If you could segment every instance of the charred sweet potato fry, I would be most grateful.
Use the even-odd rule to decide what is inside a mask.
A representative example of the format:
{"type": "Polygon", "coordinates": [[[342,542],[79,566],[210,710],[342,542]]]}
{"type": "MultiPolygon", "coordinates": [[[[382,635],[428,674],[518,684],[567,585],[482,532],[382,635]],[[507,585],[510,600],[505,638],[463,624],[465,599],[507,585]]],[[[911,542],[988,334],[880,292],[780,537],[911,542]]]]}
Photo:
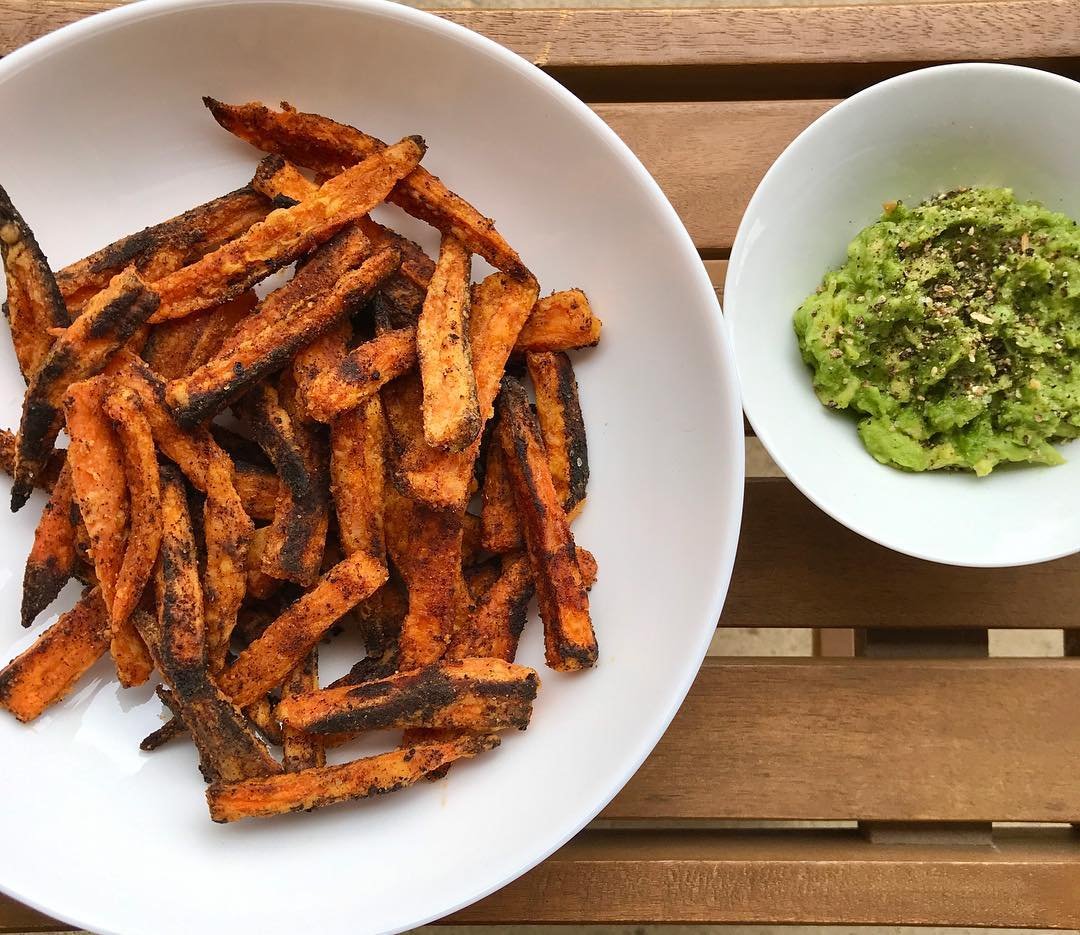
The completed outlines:
{"type": "Polygon", "coordinates": [[[463,516],[462,566],[468,568],[478,563],[484,550],[482,544],[482,528],[480,516],[466,512],[463,516]]]}
{"type": "Polygon", "coordinates": [[[348,222],[363,215],[384,200],[394,183],[418,164],[426,146],[419,137],[409,137],[334,177],[309,198],[292,207],[276,209],[242,235],[188,266],[155,282],[154,287],[161,297],[161,305],[152,319],[155,323],[184,316],[235,297],[272,273],[302,256],[329,238],[348,222]]]}
{"type": "Polygon", "coordinates": [[[330,476],[340,542],[346,555],[365,550],[372,558],[385,559],[384,520],[386,429],[381,398],[375,394],[353,410],[335,418],[330,427],[331,449],[330,476]]]}
{"type": "Polygon", "coordinates": [[[418,744],[339,765],[325,766],[265,779],[234,783],[213,783],[206,792],[211,818],[218,822],[230,822],[246,818],[265,817],[316,808],[396,791],[413,784],[428,774],[459,759],[468,758],[499,746],[498,736],[463,734],[450,739],[418,744]]]}
{"type": "Polygon", "coordinates": [[[161,471],[161,494],[162,536],[155,580],[160,630],[160,653],[163,674],[177,673],[185,669],[205,670],[206,660],[206,637],[203,595],[200,582],[195,541],[184,482],[174,469],[164,467],[161,471]]]}
{"type": "Polygon", "coordinates": [[[314,734],[405,727],[449,728],[485,733],[511,728],[526,729],[539,685],[539,678],[534,670],[493,658],[467,658],[456,662],[445,662],[412,671],[404,671],[381,680],[285,697],[278,706],[278,715],[286,726],[314,734]]]}
{"type": "Polygon", "coordinates": [[[248,186],[198,206],[175,217],[115,241],[87,257],[60,270],[56,277],[61,292],[72,315],[80,314],[90,298],[106,286],[115,275],[132,266],[146,282],[153,282],[191,263],[248,230],[254,224],[264,219],[272,207],[270,202],[248,186]]]}
{"type": "Polygon", "coordinates": [[[438,511],[401,494],[391,485],[386,486],[386,547],[408,586],[408,612],[403,622],[399,641],[402,670],[418,668],[438,661],[444,653],[451,637],[455,623],[457,590],[461,569],[462,515],[454,511],[438,511]]]}
{"type": "MultiPolygon", "coordinates": [[[[537,288],[535,281],[522,283],[502,274],[494,274],[473,287],[470,319],[472,358],[482,422],[486,422],[491,416],[505,365],[518,334],[536,300],[537,288]]],[[[410,446],[399,459],[398,477],[413,496],[433,507],[444,509],[464,509],[469,495],[473,464],[479,452],[480,437],[462,452],[445,452],[422,443],[410,446]]]]}
{"type": "Polygon", "coordinates": [[[211,673],[215,674],[224,669],[231,635],[236,624],[237,614],[246,592],[246,560],[254,527],[234,486],[232,464],[227,454],[215,443],[209,443],[208,449],[206,500],[204,507],[203,526],[206,549],[206,564],[203,586],[207,655],[211,673]]]}
{"type": "MultiPolygon", "coordinates": [[[[283,765],[286,772],[293,772],[325,765],[325,751],[320,741],[310,737],[302,731],[286,725],[282,729],[283,765]]],[[[318,690],[318,660],[317,649],[312,649],[302,662],[288,674],[282,688],[282,700],[278,707],[299,696],[305,695],[318,690]]],[[[280,712],[276,708],[274,715],[280,719],[280,712]]]]}
{"type": "Polygon", "coordinates": [[[374,592],[388,578],[385,565],[374,561],[363,552],[348,557],[331,569],[319,583],[291,606],[258,637],[220,677],[219,683],[223,691],[239,706],[250,704],[279,684],[336,621],[359,602],[374,592]]]}
{"type": "MultiPolygon", "coordinates": [[[[502,562],[497,558],[466,568],[465,575],[466,586],[470,597],[474,603],[481,598],[500,576],[502,562]]],[[[456,632],[452,643],[457,641],[456,632]]]]}
{"type": "Polygon", "coordinates": [[[573,289],[555,293],[537,302],[519,335],[514,349],[516,353],[565,351],[571,349],[595,346],[599,341],[602,323],[593,313],[588,299],[581,290],[573,289]]]}
{"type": "Polygon", "coordinates": [[[86,592],[74,608],[64,614],[38,638],[34,644],[0,671],[0,705],[25,722],[35,719],[50,705],[62,699],[74,686],[77,681],[103,654],[109,646],[109,626],[107,613],[98,590],[94,589],[86,592]]]}
{"type": "MultiPolygon", "coordinates": [[[[35,479],[35,485],[42,489],[50,492],[54,489],[66,460],[66,449],[54,449],[49,455],[44,468],[35,479]]],[[[5,429],[0,429],[0,471],[10,476],[14,476],[17,446],[17,440],[15,434],[5,429]]]]}
{"type": "Polygon", "coordinates": [[[281,483],[274,519],[263,548],[262,569],[265,574],[308,586],[318,578],[328,526],[328,512],[325,451],[320,439],[299,421],[295,421],[282,404],[278,390],[265,382],[253,388],[244,400],[244,412],[248,417],[256,439],[276,467],[281,483]]]}
{"type": "Polygon", "coordinates": [[[6,191],[0,186],[0,254],[5,268],[7,291],[5,310],[18,363],[25,379],[29,381],[40,367],[53,343],[49,328],[66,328],[70,322],[68,311],[47,260],[33,233],[11,201],[6,191]]]}
{"type": "Polygon", "coordinates": [[[396,650],[403,622],[408,610],[408,598],[404,584],[398,575],[394,575],[381,587],[368,598],[358,604],[353,612],[359,624],[369,656],[383,654],[390,649],[394,651],[396,669],[396,650]]]}
{"type": "Polygon", "coordinates": [[[589,471],[585,428],[580,406],[577,383],[569,357],[563,351],[526,354],[526,365],[535,390],[537,415],[550,469],[556,492],[566,512],[573,515],[585,500],[589,471]]]}
{"type": "Polygon", "coordinates": [[[278,154],[269,154],[260,161],[252,182],[252,187],[273,202],[275,208],[290,207],[317,193],[318,185],[305,177],[296,166],[278,154]]]}
{"type": "Polygon", "coordinates": [[[307,396],[309,389],[319,374],[336,366],[346,355],[349,342],[353,334],[352,324],[347,318],[338,322],[312,342],[298,351],[292,360],[292,375],[297,388],[297,398],[307,417],[313,418],[308,407],[307,396]]]}
{"type": "Polygon", "coordinates": [[[499,440],[505,454],[508,474],[522,520],[545,636],[546,664],[557,670],[567,671],[593,666],[597,657],[597,645],[589,613],[589,602],[568,521],[558,499],[547,463],[539,427],[522,386],[511,378],[505,378],[499,400],[500,417],[499,440]]]}
{"type": "Polygon", "coordinates": [[[73,499],[74,494],[70,467],[66,462],[36,528],[34,542],[25,566],[21,611],[22,626],[28,627],[45,608],[54,600],[73,573],[77,559],[73,499]]]}
{"type": "Polygon", "coordinates": [[[166,380],[175,379],[186,375],[204,364],[216,354],[226,334],[254,310],[258,300],[254,292],[249,290],[229,302],[186,317],[165,322],[152,328],[142,355],[153,371],[166,380]]]}
{"type": "MultiPolygon", "coordinates": [[[[275,113],[259,103],[229,105],[204,97],[204,102],[218,123],[225,129],[264,151],[281,154],[294,163],[324,176],[334,175],[358,161],[367,161],[384,150],[387,144],[356,129],[319,115],[302,113],[288,107],[275,113]]],[[[516,252],[497,231],[492,220],[483,216],[470,204],[452,192],[437,178],[422,168],[418,168],[398,183],[387,199],[412,215],[461,240],[470,251],[481,256],[497,269],[523,280],[530,275],[516,252]]]]}
{"type": "Polygon", "coordinates": [[[166,394],[169,407],[180,425],[193,425],[215,414],[239,394],[281,366],[300,348],[314,340],[363,301],[379,283],[397,267],[400,258],[396,252],[388,250],[372,256],[357,269],[346,274],[328,290],[293,307],[293,313],[274,327],[268,327],[216,357],[187,377],[169,383],[166,394]]]}
{"type": "Polygon", "coordinates": [[[411,370],[417,362],[416,330],[413,326],[385,333],[355,348],[332,369],[323,371],[311,381],[307,394],[308,410],[314,418],[326,422],[343,412],[353,409],[392,380],[411,370]]]}
{"type": "Polygon", "coordinates": [[[476,601],[466,626],[456,630],[447,655],[452,661],[474,656],[487,656],[512,662],[515,657],[519,639],[527,619],[527,608],[534,592],[532,569],[527,556],[521,552],[503,556],[500,575],[476,601]]]}
{"type": "Polygon", "coordinates": [[[435,269],[435,263],[419,245],[394,231],[372,220],[368,215],[355,222],[361,231],[368,237],[376,248],[396,247],[402,255],[400,274],[420,290],[422,304],[422,298],[427,289],[435,269]]]}
{"type": "Polygon", "coordinates": [[[425,441],[428,445],[450,451],[461,451],[477,438],[482,424],[478,404],[469,338],[469,290],[471,274],[470,254],[453,236],[443,236],[437,267],[431,281],[417,325],[416,340],[418,360],[424,394],[423,411],[425,441]]]}
{"type": "Polygon", "coordinates": [[[61,425],[61,404],[68,385],[101,372],[111,357],[147,319],[157,306],[159,298],[130,270],[117,275],[108,286],[91,301],[85,311],[55,342],[29,384],[24,401],[18,440],[15,476],[12,491],[12,509],[17,510],[25,503],[39,474],[44,468],[61,425]]]}
{"type": "Polygon", "coordinates": [[[485,475],[482,490],[482,509],[481,514],[482,542],[484,549],[499,554],[511,552],[522,548],[524,543],[520,519],[511,489],[506,475],[505,458],[500,445],[496,443],[489,446],[487,453],[485,475]]]}

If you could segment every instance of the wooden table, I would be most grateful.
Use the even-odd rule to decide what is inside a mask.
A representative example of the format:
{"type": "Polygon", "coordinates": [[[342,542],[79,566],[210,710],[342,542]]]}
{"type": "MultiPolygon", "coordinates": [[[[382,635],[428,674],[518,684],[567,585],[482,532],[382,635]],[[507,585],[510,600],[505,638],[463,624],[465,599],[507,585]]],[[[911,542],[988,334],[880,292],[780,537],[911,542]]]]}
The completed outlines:
{"type": "MultiPolygon", "coordinates": [[[[739,557],[721,627],[816,627],[814,659],[710,658],[674,723],[646,764],[592,827],[523,879],[453,917],[456,922],[778,922],[1080,927],[1080,841],[1068,823],[1080,821],[1080,658],[987,659],[987,628],[1063,628],[1066,655],[1080,655],[1076,598],[1080,593],[1080,556],[1034,567],[992,571],[946,568],[895,555],[852,534],[817,511],[782,477],[750,476],[739,557]],[[1059,823],[1003,828],[991,822],[1059,823]],[[773,821],[771,829],[733,826],[773,821]],[[793,829],[791,819],[822,823],[793,829]]],[[[760,177],[787,142],[838,99],[887,76],[932,63],[970,59],[1020,61],[1075,77],[1080,73],[1080,0],[1016,0],[954,4],[662,11],[460,11],[444,14],[520,52],[584,98],[636,151],[678,208],[719,291],[740,214],[760,177]]],[[[106,0],[0,0],[0,55],[54,28],[114,4],[106,0]]],[[[56,930],[60,925],[0,897],[0,931],[56,930]]]]}

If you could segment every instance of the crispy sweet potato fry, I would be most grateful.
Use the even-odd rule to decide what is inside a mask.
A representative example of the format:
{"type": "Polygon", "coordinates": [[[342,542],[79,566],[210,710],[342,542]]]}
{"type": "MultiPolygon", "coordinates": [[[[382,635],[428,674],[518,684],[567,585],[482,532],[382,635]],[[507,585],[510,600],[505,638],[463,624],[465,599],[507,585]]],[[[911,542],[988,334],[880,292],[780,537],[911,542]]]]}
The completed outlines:
{"type": "Polygon", "coordinates": [[[193,262],[249,229],[252,225],[264,219],[271,207],[269,201],[248,186],[198,206],[180,215],[120,239],[85,258],[57,272],[57,282],[72,315],[80,314],[90,298],[106,286],[114,276],[131,266],[148,282],[152,282],[193,262]]]}
{"type": "Polygon", "coordinates": [[[417,362],[416,330],[413,326],[387,332],[355,348],[332,369],[321,372],[312,380],[307,394],[308,410],[313,417],[321,421],[328,422],[341,413],[354,408],[391,381],[412,369],[417,362]]]}
{"type": "Polygon", "coordinates": [[[262,563],[268,537],[270,533],[270,526],[264,526],[254,530],[250,542],[246,560],[245,571],[246,593],[255,598],[261,600],[271,597],[281,586],[283,580],[266,575],[262,568],[262,563]]]}
{"type": "Polygon", "coordinates": [[[555,293],[537,302],[519,335],[514,349],[516,353],[537,352],[555,352],[594,346],[599,342],[602,324],[593,314],[589,301],[580,289],[572,289],[555,293]]]}
{"type": "MultiPolygon", "coordinates": [[[[54,449],[49,455],[44,468],[35,479],[35,485],[46,491],[50,492],[54,489],[66,460],[66,449],[54,449]]],[[[0,471],[10,476],[14,476],[17,445],[17,440],[15,434],[5,429],[0,429],[0,471]]]]}
{"type": "MultiPolygon", "coordinates": [[[[282,112],[272,112],[260,103],[229,105],[204,97],[204,102],[216,120],[223,128],[265,151],[279,153],[298,165],[325,176],[334,175],[358,161],[366,161],[385,149],[385,143],[354,128],[318,115],[301,113],[284,105],[282,112]]],[[[470,204],[452,192],[437,178],[422,168],[417,168],[397,184],[387,199],[412,215],[461,240],[471,252],[479,254],[493,266],[517,278],[525,279],[530,275],[518,255],[497,231],[492,220],[483,216],[470,204]]]]}
{"type": "Polygon", "coordinates": [[[124,555],[117,578],[110,617],[114,635],[119,633],[135,645],[135,650],[144,667],[145,675],[149,677],[151,660],[142,648],[141,639],[128,619],[141,598],[156,563],[161,539],[161,507],[159,470],[152,436],[137,395],[131,388],[120,386],[112,389],[104,398],[103,408],[121,445],[130,504],[130,523],[124,555]]]}
{"type": "MultiPolygon", "coordinates": [[[[481,417],[484,423],[491,417],[502,374],[516,338],[536,299],[537,287],[534,281],[522,283],[502,274],[494,274],[473,287],[470,322],[472,337],[472,357],[481,417]]],[[[468,499],[473,465],[479,451],[480,437],[462,452],[444,452],[421,443],[411,445],[399,459],[398,474],[400,480],[414,497],[436,508],[463,509],[468,499]]]]}
{"type": "Polygon", "coordinates": [[[69,385],[100,372],[114,353],[126,342],[158,305],[158,296],[148,289],[135,273],[129,270],[115,277],[108,287],[92,300],[85,311],[52,346],[27,388],[19,431],[15,475],[12,491],[12,508],[15,512],[25,503],[39,473],[43,470],[61,425],[60,404],[69,385]]]}
{"type": "Polygon", "coordinates": [[[399,641],[401,669],[409,670],[436,662],[442,657],[452,635],[456,614],[456,596],[461,569],[462,515],[454,511],[437,511],[401,494],[391,485],[386,486],[386,547],[408,586],[408,612],[403,622],[399,641]]]}
{"type": "Polygon", "coordinates": [[[361,551],[339,563],[311,590],[292,605],[265,630],[220,677],[219,683],[223,691],[238,705],[250,704],[279,684],[336,621],[359,602],[374,592],[387,578],[386,565],[375,562],[361,551]]]}
{"type": "Polygon", "coordinates": [[[348,222],[356,219],[384,200],[394,183],[418,164],[426,146],[419,137],[409,137],[334,177],[309,198],[292,207],[276,209],[242,235],[187,267],[156,281],[154,285],[161,298],[161,305],[152,319],[155,323],[187,315],[234,297],[328,239],[348,222]]]}
{"type": "Polygon", "coordinates": [[[7,286],[5,309],[18,362],[25,379],[29,381],[41,365],[53,343],[49,328],[66,328],[70,322],[68,311],[47,260],[33,233],[11,201],[6,191],[0,186],[0,256],[4,264],[7,286]]]}
{"type": "Polygon", "coordinates": [[[527,608],[534,592],[532,569],[527,556],[520,552],[503,556],[500,575],[477,600],[466,626],[456,630],[446,657],[455,660],[482,655],[512,662],[515,657],[519,639],[527,619],[527,608]]]}
{"type": "Polygon", "coordinates": [[[374,558],[385,559],[384,517],[386,429],[381,398],[375,394],[352,411],[336,417],[331,424],[331,488],[338,524],[339,539],[346,556],[364,550],[374,558]]]}
{"type": "MultiPolygon", "coordinates": [[[[320,741],[307,736],[304,732],[286,725],[282,727],[283,745],[283,765],[286,772],[293,772],[325,765],[325,751],[320,741]]],[[[282,690],[282,699],[277,708],[295,698],[318,690],[318,657],[317,648],[311,650],[300,664],[289,673],[285,680],[282,690]]],[[[280,711],[275,709],[275,716],[280,718],[280,711]]]]}
{"type": "Polygon", "coordinates": [[[74,495],[70,467],[66,463],[36,528],[34,542],[25,565],[21,612],[22,625],[27,628],[41,612],[54,600],[73,573],[77,558],[75,541],[76,533],[72,507],[74,495]]]}
{"type": "Polygon", "coordinates": [[[406,671],[360,686],[345,686],[282,698],[277,714],[288,727],[315,734],[403,727],[449,728],[484,733],[510,728],[525,729],[530,719],[532,706],[540,683],[535,670],[492,658],[467,658],[457,662],[445,662],[412,671],[406,671]]]}
{"type": "MultiPolygon", "coordinates": [[[[465,575],[466,586],[470,597],[474,604],[481,598],[500,576],[502,568],[502,562],[498,557],[466,569],[465,575]]],[[[452,643],[457,640],[456,633],[452,643]]]]}
{"type": "Polygon", "coordinates": [[[212,358],[218,351],[225,336],[253,311],[258,302],[256,294],[250,290],[223,304],[183,318],[171,320],[152,327],[142,355],[153,371],[166,380],[175,379],[189,374],[212,358]]]}
{"type": "Polygon", "coordinates": [[[522,520],[528,553],[533,572],[541,618],[544,624],[546,661],[554,669],[565,671],[593,666],[597,657],[597,645],[589,613],[589,602],[568,521],[558,500],[547,462],[539,427],[522,386],[511,378],[505,378],[499,400],[500,419],[499,439],[505,454],[508,474],[522,520]]]}
{"type": "Polygon", "coordinates": [[[269,154],[260,161],[252,182],[252,187],[274,203],[275,208],[290,207],[317,193],[318,185],[305,177],[296,166],[278,154],[269,154]]]}
{"type": "Polygon", "coordinates": [[[281,746],[284,739],[282,728],[274,713],[274,706],[271,699],[267,696],[244,708],[244,713],[252,724],[256,727],[266,740],[275,745],[281,746]]]}
{"type": "Polygon", "coordinates": [[[0,705],[25,722],[35,719],[50,705],[64,698],[79,679],[101,656],[109,646],[109,627],[107,614],[98,589],[87,590],[73,609],[64,614],[38,638],[34,644],[0,671],[0,705]]]}
{"type": "Polygon", "coordinates": [[[213,675],[224,669],[231,635],[236,624],[237,614],[246,592],[246,565],[248,549],[255,528],[246,513],[233,483],[232,463],[227,454],[215,443],[209,443],[208,450],[206,501],[204,507],[203,527],[207,553],[204,580],[204,610],[208,664],[213,675]]]}
{"type": "Polygon", "coordinates": [[[352,323],[347,319],[343,319],[335,324],[314,341],[299,350],[293,358],[292,373],[297,389],[297,398],[307,417],[312,418],[308,405],[307,395],[312,384],[321,372],[335,367],[346,355],[349,342],[353,334],[352,323]]]}
{"type": "Polygon", "coordinates": [[[423,410],[425,440],[428,445],[451,451],[462,451],[478,437],[482,423],[479,411],[469,338],[469,291],[471,272],[470,255],[458,240],[451,236],[443,236],[437,268],[431,281],[417,325],[416,341],[418,361],[424,393],[423,410]]]}
{"type": "Polygon", "coordinates": [[[580,406],[577,383],[569,357],[564,352],[526,353],[527,368],[535,389],[537,415],[550,469],[556,492],[566,512],[572,515],[584,504],[589,473],[586,433],[580,406]]]}
{"type": "Polygon", "coordinates": [[[344,275],[331,289],[312,298],[303,299],[293,307],[293,312],[274,327],[268,326],[248,340],[219,355],[187,377],[169,383],[166,394],[170,409],[181,425],[193,425],[213,415],[239,394],[278,368],[300,348],[314,340],[359,305],[384,278],[397,267],[400,255],[388,249],[374,255],[355,270],[344,275]]]}
{"type": "Polygon", "coordinates": [[[420,744],[361,759],[345,764],[320,767],[261,780],[250,780],[238,783],[213,783],[206,792],[211,817],[215,822],[227,822],[311,809],[399,790],[415,783],[429,773],[457,760],[471,757],[499,746],[498,736],[463,734],[447,740],[420,744]]]}
{"type": "Polygon", "coordinates": [[[265,382],[252,389],[244,400],[244,407],[256,439],[276,467],[281,483],[274,519],[263,547],[262,571],[272,577],[294,581],[304,586],[312,584],[318,578],[328,526],[328,512],[325,453],[322,443],[306,425],[294,420],[282,404],[278,390],[265,382]]]}
{"type": "MultiPolygon", "coordinates": [[[[368,237],[376,248],[396,247],[402,255],[400,275],[416,286],[420,293],[420,305],[426,292],[436,264],[419,245],[394,231],[372,220],[368,215],[355,222],[361,231],[368,237]]],[[[415,312],[419,313],[418,305],[415,312]]]]}
{"type": "Polygon", "coordinates": [[[490,445],[487,452],[485,476],[482,491],[482,504],[481,519],[483,547],[490,552],[501,554],[521,549],[524,544],[520,518],[506,474],[505,457],[499,444],[495,443],[490,445]]]}

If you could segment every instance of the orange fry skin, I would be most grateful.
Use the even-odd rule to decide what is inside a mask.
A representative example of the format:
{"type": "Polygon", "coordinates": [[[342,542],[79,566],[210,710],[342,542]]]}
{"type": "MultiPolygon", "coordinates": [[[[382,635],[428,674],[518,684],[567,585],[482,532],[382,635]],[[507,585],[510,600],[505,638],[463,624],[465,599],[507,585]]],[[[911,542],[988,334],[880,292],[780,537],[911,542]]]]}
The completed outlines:
{"type": "Polygon", "coordinates": [[[12,339],[20,368],[27,382],[34,375],[50,350],[53,341],[49,328],[66,328],[70,322],[69,313],[46,258],[34,235],[4,189],[0,186],[0,255],[5,269],[7,288],[5,314],[9,321],[12,339]]]}
{"type": "Polygon", "coordinates": [[[529,317],[519,335],[514,349],[516,353],[539,352],[556,352],[594,346],[599,342],[602,326],[601,320],[595,316],[586,296],[579,288],[558,292],[537,301],[529,317]]]}
{"type": "Polygon", "coordinates": [[[545,637],[546,664],[557,670],[568,671],[593,666],[597,657],[597,644],[589,612],[589,601],[568,520],[558,499],[548,466],[539,427],[523,388],[516,380],[505,378],[499,401],[500,422],[498,439],[504,450],[508,474],[522,520],[545,637]]]}
{"type": "Polygon", "coordinates": [[[74,492],[70,467],[66,461],[36,528],[34,542],[25,566],[21,612],[22,625],[27,628],[41,612],[54,600],[73,573],[77,561],[75,524],[73,513],[74,492]]]}
{"type": "Polygon", "coordinates": [[[418,137],[409,137],[331,179],[309,198],[291,207],[277,209],[242,235],[188,266],[155,282],[154,287],[161,297],[161,306],[151,320],[155,323],[184,316],[235,297],[272,273],[302,256],[329,238],[348,222],[362,216],[384,200],[395,182],[417,166],[425,151],[423,140],[418,137]]]}
{"type": "Polygon", "coordinates": [[[86,591],[75,607],[60,616],[58,621],[41,634],[35,643],[0,671],[0,707],[6,708],[20,721],[27,722],[36,718],[48,707],[67,695],[79,679],[104,653],[109,645],[109,619],[97,588],[86,591]]]}
{"type": "Polygon", "coordinates": [[[482,507],[481,516],[482,542],[484,549],[497,554],[512,552],[522,548],[524,544],[520,518],[506,474],[505,457],[499,444],[495,442],[488,447],[482,494],[482,507]]]}
{"type": "Polygon", "coordinates": [[[241,707],[259,699],[279,684],[336,621],[385,582],[387,578],[387,568],[363,553],[356,553],[334,566],[319,583],[291,606],[263,632],[218,679],[222,691],[241,707]]]}
{"type": "Polygon", "coordinates": [[[97,374],[103,369],[112,355],[133,335],[158,305],[158,296],[148,289],[134,272],[128,270],[114,277],[110,284],[90,302],[86,310],[54,343],[27,388],[19,430],[11,509],[16,511],[24,504],[46,463],[62,423],[61,407],[65,392],[71,384],[97,374]]]}
{"type": "Polygon", "coordinates": [[[413,784],[433,772],[457,760],[471,757],[498,746],[500,740],[494,735],[459,734],[449,739],[420,743],[340,765],[325,766],[269,778],[235,783],[213,783],[206,792],[211,818],[217,822],[226,822],[311,809],[392,792],[413,784]]]}
{"type": "Polygon", "coordinates": [[[331,424],[331,488],[338,524],[339,536],[345,555],[363,550],[376,559],[385,559],[384,511],[385,507],[386,429],[382,401],[379,395],[374,395],[360,404],[356,409],[337,416],[331,424]]]}

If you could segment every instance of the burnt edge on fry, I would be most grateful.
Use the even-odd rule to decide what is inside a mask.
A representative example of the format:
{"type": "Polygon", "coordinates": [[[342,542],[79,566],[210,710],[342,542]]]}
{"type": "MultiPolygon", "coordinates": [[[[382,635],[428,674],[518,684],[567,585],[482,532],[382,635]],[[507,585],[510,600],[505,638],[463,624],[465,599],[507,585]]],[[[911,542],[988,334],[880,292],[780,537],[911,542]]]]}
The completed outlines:
{"type": "Polygon", "coordinates": [[[563,496],[563,509],[569,514],[585,500],[589,471],[586,431],[580,405],[579,391],[572,364],[566,352],[527,353],[526,364],[536,392],[536,411],[556,490],[563,496]]]}
{"type": "Polygon", "coordinates": [[[23,627],[29,627],[39,614],[47,608],[58,595],[73,573],[77,559],[75,543],[77,509],[73,509],[74,493],[70,472],[65,461],[65,467],[43,511],[35,532],[34,542],[25,564],[21,606],[21,622],[23,627]]]}

